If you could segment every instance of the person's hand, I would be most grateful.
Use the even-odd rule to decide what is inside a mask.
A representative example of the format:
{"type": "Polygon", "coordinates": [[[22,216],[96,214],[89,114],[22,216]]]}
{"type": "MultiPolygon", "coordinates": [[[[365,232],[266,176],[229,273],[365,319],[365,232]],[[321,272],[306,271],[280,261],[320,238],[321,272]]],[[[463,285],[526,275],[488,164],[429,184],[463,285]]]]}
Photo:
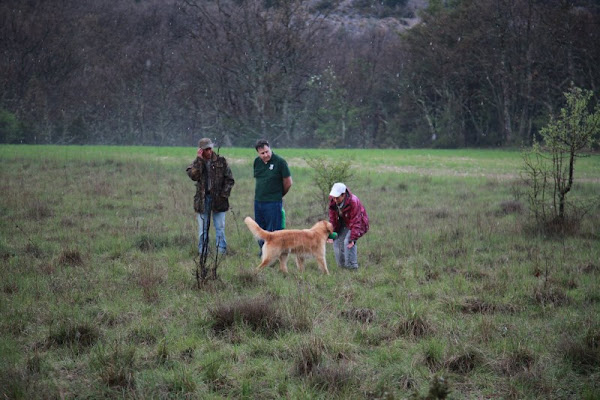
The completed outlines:
{"type": "Polygon", "coordinates": [[[327,239],[327,243],[333,244],[332,243],[335,241],[332,239],[327,239]]]}
{"type": "Polygon", "coordinates": [[[203,154],[203,150],[200,148],[198,148],[197,153],[197,157],[202,158],[203,154]]]}
{"type": "Polygon", "coordinates": [[[355,244],[355,242],[354,241],[350,241],[347,246],[348,249],[351,249],[355,244]]]}

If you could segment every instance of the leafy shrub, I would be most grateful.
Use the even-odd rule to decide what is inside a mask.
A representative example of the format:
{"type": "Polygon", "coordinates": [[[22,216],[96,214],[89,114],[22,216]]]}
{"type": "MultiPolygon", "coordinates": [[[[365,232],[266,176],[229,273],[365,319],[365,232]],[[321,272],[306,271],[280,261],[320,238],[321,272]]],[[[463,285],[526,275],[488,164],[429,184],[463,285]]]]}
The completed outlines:
{"type": "Polygon", "coordinates": [[[313,170],[313,182],[319,193],[319,203],[326,204],[328,200],[330,191],[334,183],[339,182],[344,182],[348,187],[348,182],[352,180],[353,174],[351,167],[352,163],[351,160],[337,161],[333,161],[327,160],[321,157],[305,158],[305,160],[313,170]]]}

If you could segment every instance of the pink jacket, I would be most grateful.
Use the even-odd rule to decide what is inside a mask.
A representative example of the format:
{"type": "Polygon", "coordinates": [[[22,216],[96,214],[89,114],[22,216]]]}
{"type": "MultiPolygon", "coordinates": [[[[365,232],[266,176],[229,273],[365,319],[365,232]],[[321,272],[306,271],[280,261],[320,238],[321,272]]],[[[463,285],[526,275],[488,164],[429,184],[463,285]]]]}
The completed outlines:
{"type": "Polygon", "coordinates": [[[369,219],[366,211],[359,198],[354,195],[347,188],[345,203],[339,215],[338,208],[333,197],[330,195],[329,212],[329,219],[333,226],[335,232],[340,232],[342,224],[340,218],[343,220],[343,224],[351,231],[350,240],[356,240],[365,234],[369,229],[369,219]]]}

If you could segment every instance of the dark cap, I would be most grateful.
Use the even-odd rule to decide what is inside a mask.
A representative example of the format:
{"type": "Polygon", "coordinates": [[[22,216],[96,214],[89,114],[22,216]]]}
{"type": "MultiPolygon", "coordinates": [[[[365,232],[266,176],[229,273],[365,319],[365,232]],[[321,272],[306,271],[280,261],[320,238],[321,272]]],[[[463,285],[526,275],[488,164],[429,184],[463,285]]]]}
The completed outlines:
{"type": "Polygon", "coordinates": [[[202,149],[203,150],[214,147],[214,145],[212,142],[210,138],[201,138],[198,143],[198,147],[202,149]]]}

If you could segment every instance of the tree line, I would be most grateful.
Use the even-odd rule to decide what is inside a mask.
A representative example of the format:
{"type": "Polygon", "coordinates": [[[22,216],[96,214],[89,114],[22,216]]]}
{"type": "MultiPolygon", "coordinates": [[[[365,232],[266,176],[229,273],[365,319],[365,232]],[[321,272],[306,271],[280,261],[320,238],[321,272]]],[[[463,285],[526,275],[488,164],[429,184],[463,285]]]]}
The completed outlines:
{"type": "Polygon", "coordinates": [[[250,146],[258,137],[267,137],[278,147],[477,147],[529,145],[566,100],[562,94],[574,86],[600,93],[600,4],[596,0],[431,0],[426,8],[418,11],[421,22],[409,29],[396,30],[381,22],[413,16],[407,1],[354,0],[352,12],[371,11],[359,25],[331,22],[341,18],[338,0],[144,0],[116,2],[105,0],[5,0],[0,3],[0,81],[0,143],[194,145],[198,137],[209,135],[225,145],[250,146]]]}

